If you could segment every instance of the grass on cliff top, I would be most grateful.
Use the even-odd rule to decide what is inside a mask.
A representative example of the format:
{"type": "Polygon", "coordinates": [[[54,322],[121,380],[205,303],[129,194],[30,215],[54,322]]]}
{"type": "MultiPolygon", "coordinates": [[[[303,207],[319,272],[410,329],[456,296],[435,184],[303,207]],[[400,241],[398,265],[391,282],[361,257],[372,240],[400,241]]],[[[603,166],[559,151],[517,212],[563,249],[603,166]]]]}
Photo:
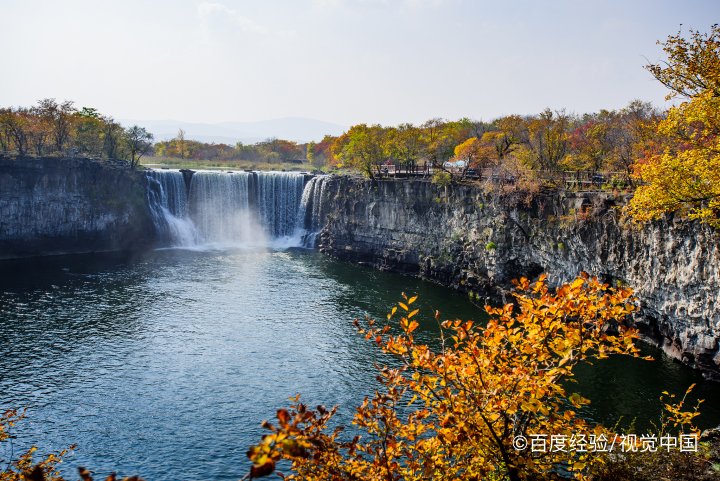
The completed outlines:
{"type": "Polygon", "coordinates": [[[154,168],[160,168],[165,167],[175,169],[218,169],[241,170],[268,171],[279,171],[283,170],[287,171],[308,172],[319,171],[328,172],[333,169],[324,168],[320,169],[308,163],[301,164],[287,163],[267,163],[256,161],[236,159],[224,160],[220,159],[202,160],[183,159],[154,156],[152,157],[143,157],[141,160],[141,165],[154,168]]]}

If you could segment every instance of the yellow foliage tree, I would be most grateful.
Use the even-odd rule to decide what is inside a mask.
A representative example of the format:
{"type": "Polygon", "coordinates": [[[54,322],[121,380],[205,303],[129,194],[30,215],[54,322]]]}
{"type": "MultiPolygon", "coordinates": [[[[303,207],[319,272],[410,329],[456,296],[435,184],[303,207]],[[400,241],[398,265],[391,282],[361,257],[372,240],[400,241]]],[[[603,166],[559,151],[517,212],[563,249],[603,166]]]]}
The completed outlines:
{"type": "Polygon", "coordinates": [[[532,119],[527,122],[528,135],[527,140],[515,153],[526,165],[543,170],[555,170],[560,167],[569,149],[569,137],[567,132],[570,124],[570,117],[562,110],[554,112],[547,107],[538,117],[532,119]]]}
{"type": "MultiPolygon", "coordinates": [[[[575,410],[590,402],[577,394],[567,392],[560,381],[573,376],[573,368],[581,362],[617,354],[639,356],[633,342],[638,332],[621,325],[626,316],[635,309],[630,289],[611,289],[584,273],[574,281],[551,292],[543,275],[534,285],[524,278],[517,283],[520,312],[515,315],[511,303],[501,309],[485,307],[491,317],[486,327],[458,320],[442,322],[442,349],[439,353],[415,342],[414,297],[400,303],[399,331],[389,323],[398,308],[393,308],[383,327],[370,320],[364,328],[355,320],[358,332],[401,361],[398,368],[379,367],[378,379],[384,388],[357,408],[353,423],[368,436],[362,443],[360,435],[345,443],[340,440],[341,427],[331,430],[329,423],[338,408],[311,410],[296,397],[290,412],[282,408],[277,414],[278,424],[262,423],[271,432],[247,452],[254,464],[248,477],[255,478],[272,474],[279,459],[291,460],[294,473],[283,479],[324,480],[408,480],[553,479],[561,469],[581,480],[597,470],[603,459],[591,450],[572,453],[569,449],[546,452],[531,450],[524,440],[560,438],[567,446],[583,437],[584,442],[615,439],[611,432],[580,417],[575,410]],[[399,411],[414,404],[418,406],[402,419],[399,411]],[[616,334],[611,334],[611,327],[619,324],[616,334]]],[[[692,413],[681,420],[690,422],[692,413]]]]}
{"type": "Polygon", "coordinates": [[[672,91],[667,97],[669,99],[676,96],[681,96],[691,98],[709,91],[715,97],[720,96],[720,27],[714,23],[709,34],[705,34],[689,29],[690,40],[683,38],[680,31],[677,36],[669,36],[665,43],[659,42],[668,56],[668,61],[661,64],[650,64],[645,67],[654,77],[672,91]]]}
{"type": "Polygon", "coordinates": [[[670,109],[666,118],[657,124],[657,132],[670,143],[663,152],[637,162],[635,170],[636,176],[647,185],[639,187],[628,209],[628,214],[638,222],[642,222],[657,218],[663,213],[676,211],[687,212],[689,217],[716,227],[720,225],[720,30],[715,24],[710,35],[704,36],[691,30],[692,38],[690,43],[679,36],[671,36],[664,45],[670,59],[666,68],[652,64],[647,68],[664,84],[673,90],[667,97],[678,95],[690,97],[689,101],[670,109]]]}
{"type": "Polygon", "coordinates": [[[481,169],[489,165],[494,159],[495,150],[490,146],[477,138],[473,137],[456,146],[454,150],[455,157],[449,160],[454,161],[464,161],[465,163],[462,169],[462,177],[466,175],[469,169],[481,169]]]}
{"type": "Polygon", "coordinates": [[[645,163],[636,163],[636,176],[648,184],[638,188],[627,212],[638,222],[651,220],[666,212],[685,211],[690,219],[696,219],[716,227],[720,227],[720,151],[720,98],[713,96],[711,91],[694,97],[691,101],[669,110],[667,118],[659,123],[657,132],[675,141],[673,147],[669,147],[660,155],[653,156],[645,163]]]}
{"type": "Polygon", "coordinates": [[[364,124],[360,124],[351,127],[348,131],[334,141],[332,147],[332,152],[340,161],[342,165],[356,168],[370,178],[374,178],[374,169],[379,173],[380,166],[386,158],[386,129],[379,125],[368,126],[364,124]]]}
{"type": "Polygon", "coordinates": [[[495,123],[497,129],[484,133],[481,139],[484,143],[490,144],[494,148],[496,158],[501,159],[514,152],[519,145],[527,141],[528,133],[526,120],[517,115],[511,115],[498,119],[495,123]]]}

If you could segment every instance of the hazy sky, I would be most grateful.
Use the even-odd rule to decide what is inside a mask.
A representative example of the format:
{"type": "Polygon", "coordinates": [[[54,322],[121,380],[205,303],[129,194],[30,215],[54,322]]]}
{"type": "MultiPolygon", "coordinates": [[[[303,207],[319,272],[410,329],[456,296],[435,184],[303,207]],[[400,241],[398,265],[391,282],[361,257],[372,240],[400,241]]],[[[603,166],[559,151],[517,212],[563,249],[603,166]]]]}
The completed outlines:
{"type": "Polygon", "coordinates": [[[44,97],[75,100],[77,107],[90,106],[116,118],[171,119],[193,122],[252,121],[292,116],[306,117],[347,125],[364,122],[394,125],[403,122],[421,123],[431,117],[490,119],[505,114],[538,113],[546,107],[582,112],[622,108],[634,97],[664,105],[665,89],[642,68],[647,59],[657,61],[665,57],[655,42],[688,27],[706,32],[712,23],[720,21],[720,0],[587,1],[499,0],[226,0],[208,1],[0,0],[1,44],[0,106],[29,105],[44,97]]]}

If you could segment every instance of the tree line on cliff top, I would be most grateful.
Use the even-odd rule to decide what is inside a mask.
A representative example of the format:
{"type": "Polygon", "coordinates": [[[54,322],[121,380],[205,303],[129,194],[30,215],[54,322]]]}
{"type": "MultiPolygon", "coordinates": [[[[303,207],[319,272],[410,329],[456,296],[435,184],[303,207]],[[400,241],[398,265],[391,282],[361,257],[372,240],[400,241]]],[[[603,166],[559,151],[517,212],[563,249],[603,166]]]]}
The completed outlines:
{"type": "Polygon", "coordinates": [[[518,159],[529,168],[552,170],[628,171],[639,155],[643,155],[659,142],[653,126],[663,115],[649,103],[635,100],[622,110],[579,115],[547,109],[536,116],[511,115],[486,122],[465,118],[454,121],[435,118],[417,126],[407,123],[396,127],[361,124],[353,126],[340,137],[326,136],[321,142],[304,144],[273,138],[252,145],[204,143],[189,139],[181,128],[175,138],[155,143],[152,149],[133,149],[132,144],[140,133],[147,144],[153,136],[137,125],[126,129],[111,117],[102,115],[92,108],[75,109],[73,101],[58,102],[54,99],[42,99],[33,107],[9,107],[0,109],[0,150],[41,155],[67,152],[73,148],[81,155],[132,160],[146,154],[197,161],[237,159],[278,163],[304,158],[318,168],[326,166],[355,168],[372,177],[387,162],[407,166],[425,162],[441,169],[448,160],[468,160],[466,168],[487,167],[509,158],[518,159]]]}
{"type": "Polygon", "coordinates": [[[305,150],[308,145],[272,137],[251,145],[238,142],[234,145],[209,143],[204,143],[188,139],[184,130],[179,128],[177,136],[171,140],[158,142],[154,147],[155,155],[171,158],[187,159],[194,161],[217,160],[221,161],[230,160],[243,160],[273,164],[279,164],[285,162],[304,162],[306,155],[305,150]]]}
{"type": "Polygon", "coordinates": [[[32,152],[39,156],[57,154],[70,156],[76,153],[111,159],[127,160],[134,169],[141,157],[149,152],[152,147],[153,135],[137,125],[125,128],[111,117],[102,115],[96,109],[85,107],[79,110],[75,108],[73,100],[59,103],[53,98],[38,100],[37,106],[27,107],[8,107],[0,108],[0,152],[16,152],[21,156],[32,152]]]}
{"type": "Polygon", "coordinates": [[[486,122],[464,118],[454,121],[435,118],[420,125],[404,124],[395,127],[361,124],[353,126],[340,137],[327,138],[321,143],[312,145],[315,156],[322,155],[330,164],[356,167],[371,177],[380,173],[381,165],[388,162],[408,166],[426,163],[442,170],[448,161],[463,161],[463,169],[490,167],[510,158],[516,159],[529,169],[556,170],[629,171],[632,164],[657,139],[651,126],[663,116],[651,103],[634,100],[624,109],[579,115],[560,110],[546,109],[538,115],[510,115],[486,122]]]}
{"type": "Polygon", "coordinates": [[[29,107],[10,107],[0,108],[0,152],[11,152],[21,155],[80,155],[99,158],[126,160],[134,167],[144,154],[199,161],[206,160],[229,160],[240,159],[273,163],[279,163],[305,158],[304,144],[273,138],[251,145],[236,144],[232,145],[199,142],[188,138],[181,128],[177,136],[170,140],[153,143],[153,135],[143,128],[136,125],[125,128],[111,117],[100,114],[97,109],[85,107],[77,109],[72,101],[59,102],[52,98],[39,100],[37,105],[29,107]]]}

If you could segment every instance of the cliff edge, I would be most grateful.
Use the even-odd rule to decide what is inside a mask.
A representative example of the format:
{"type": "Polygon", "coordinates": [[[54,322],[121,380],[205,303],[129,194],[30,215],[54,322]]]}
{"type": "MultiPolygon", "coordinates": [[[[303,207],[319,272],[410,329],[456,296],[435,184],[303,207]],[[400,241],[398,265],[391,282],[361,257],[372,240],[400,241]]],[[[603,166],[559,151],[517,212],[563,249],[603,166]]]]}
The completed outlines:
{"type": "Polygon", "coordinates": [[[427,181],[373,181],[352,176],[336,176],[329,180],[324,208],[327,215],[327,223],[321,234],[320,251],[338,258],[417,276],[480,296],[511,302],[512,279],[524,276],[533,279],[547,271],[553,284],[571,280],[583,270],[612,285],[626,285],[633,288],[641,307],[634,320],[645,339],[661,347],[668,355],[702,371],[707,378],[720,379],[720,232],[675,216],[637,228],[624,224],[617,209],[626,203],[630,196],[600,192],[560,192],[534,197],[528,202],[485,193],[479,188],[464,186],[439,187],[427,181]]]}
{"type": "Polygon", "coordinates": [[[0,157],[0,259],[46,255],[112,251],[153,247],[155,234],[145,194],[145,178],[144,173],[85,159],[41,158],[14,158],[0,157]]]}

